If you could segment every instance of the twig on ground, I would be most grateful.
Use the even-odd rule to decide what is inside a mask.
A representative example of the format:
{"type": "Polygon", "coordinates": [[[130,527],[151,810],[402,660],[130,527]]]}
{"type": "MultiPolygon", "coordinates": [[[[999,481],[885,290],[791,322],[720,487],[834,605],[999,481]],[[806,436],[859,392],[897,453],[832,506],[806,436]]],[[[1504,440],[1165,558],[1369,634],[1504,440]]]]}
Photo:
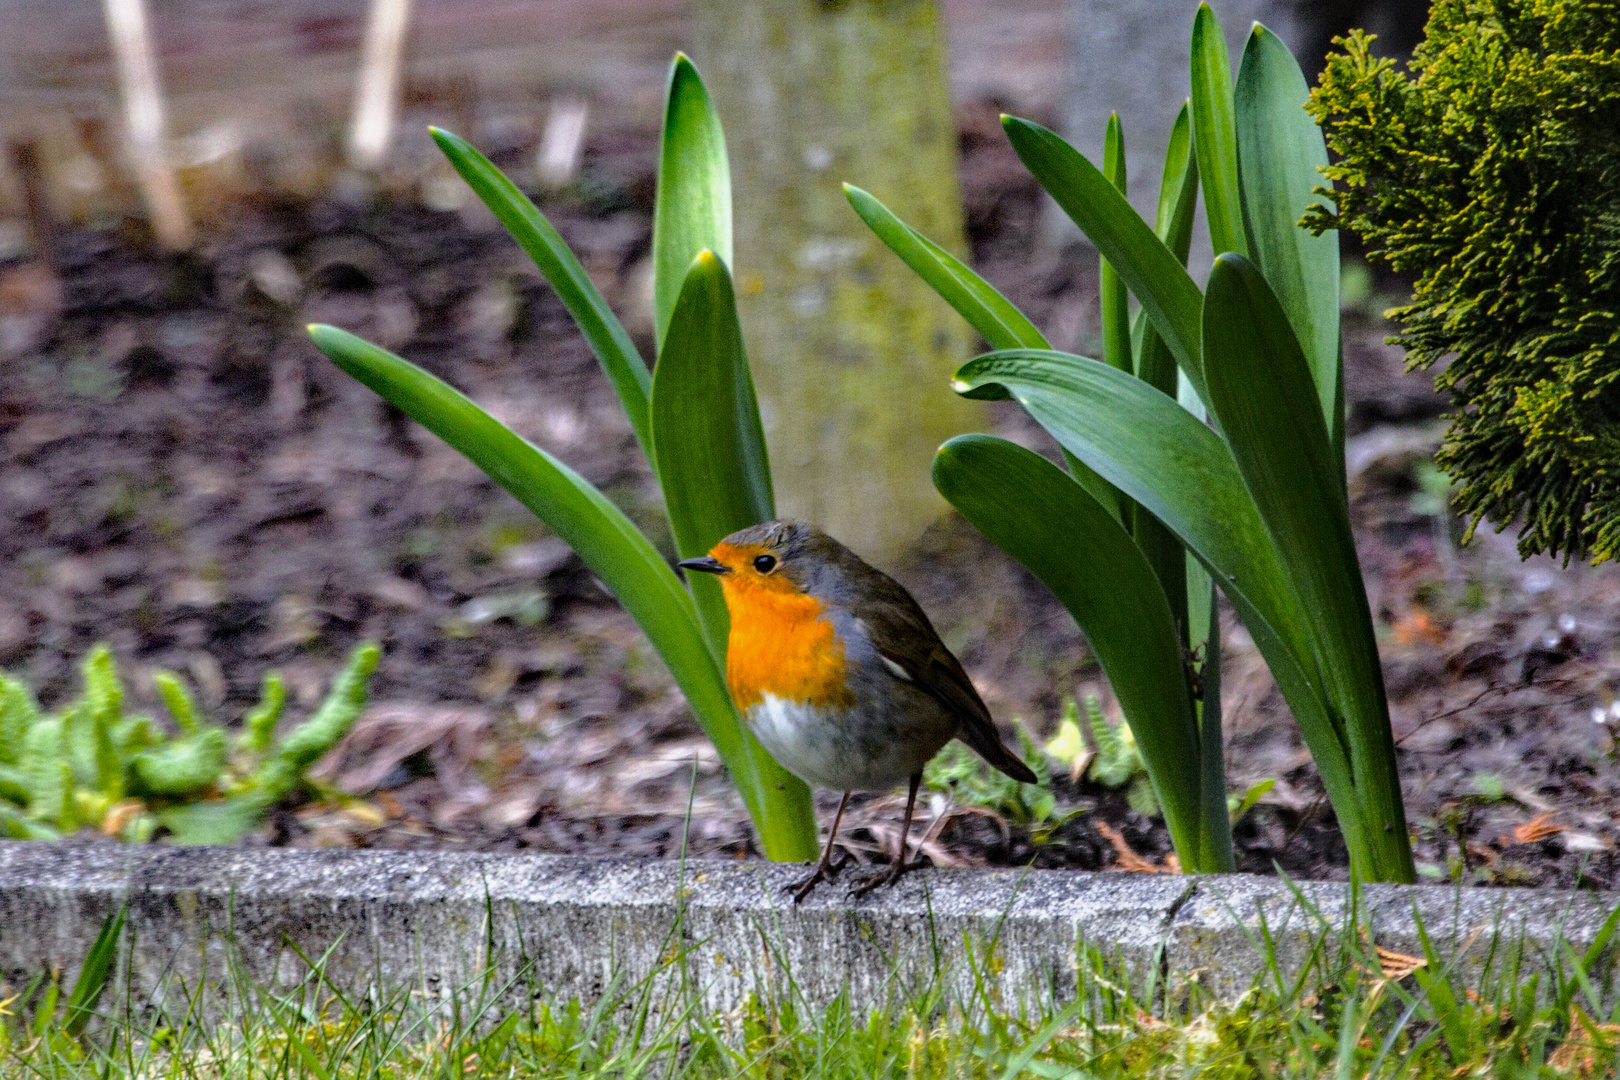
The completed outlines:
{"type": "Polygon", "coordinates": [[[1127,872],[1148,873],[1180,873],[1179,860],[1174,860],[1173,854],[1167,857],[1163,865],[1153,863],[1135,851],[1121,833],[1102,820],[1096,820],[1095,825],[1096,829],[1114,848],[1120,869],[1127,872]]]}

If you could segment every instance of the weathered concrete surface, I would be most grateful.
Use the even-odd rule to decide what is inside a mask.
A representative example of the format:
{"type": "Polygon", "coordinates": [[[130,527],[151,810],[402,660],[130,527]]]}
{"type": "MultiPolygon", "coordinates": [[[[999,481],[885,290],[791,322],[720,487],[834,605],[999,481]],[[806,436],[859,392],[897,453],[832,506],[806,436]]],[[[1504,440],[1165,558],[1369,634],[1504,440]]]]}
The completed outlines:
{"type": "Polygon", "coordinates": [[[1171,975],[1192,976],[1225,998],[1247,991],[1265,966],[1267,949],[1273,952],[1284,972],[1295,973],[1315,955],[1331,964],[1341,942],[1352,935],[1404,956],[1423,957],[1425,952],[1418,928],[1420,924],[1440,960],[1464,980],[1514,978],[1515,965],[1522,976],[1568,958],[1567,946],[1579,957],[1591,944],[1620,897],[1588,891],[1513,889],[1460,889],[1442,886],[1363,885],[1358,904],[1351,905],[1349,887],[1341,883],[1292,883],[1246,875],[1204,877],[1192,897],[1179,909],[1166,937],[1164,962],[1171,975]]]}
{"type": "MultiPolygon", "coordinates": [[[[229,950],[256,981],[285,987],[307,974],[293,946],[312,957],[330,951],[326,971],[338,986],[409,985],[441,990],[464,986],[492,967],[498,984],[530,965],[519,984],[557,998],[599,999],[616,973],[634,982],[651,973],[661,994],[696,987],[713,1006],[729,1009],[757,989],[794,987],[811,1004],[846,990],[857,1004],[886,1000],[897,987],[924,988],[942,975],[949,990],[965,998],[979,974],[1006,1005],[1073,994],[1081,945],[1119,962],[1138,987],[1160,973],[1174,981],[1192,976],[1225,994],[1241,993],[1261,969],[1262,955],[1252,942],[1263,920],[1286,967],[1296,968],[1324,935],[1345,925],[1347,887],[1236,876],[1206,879],[1044,871],[929,871],[910,876],[898,889],[854,902],[825,887],[796,909],[781,894],[799,868],[752,863],[601,860],[575,857],[339,851],[204,849],[0,842],[0,980],[16,986],[45,967],[72,974],[106,915],[128,900],[132,947],[129,976],[136,999],[162,1004],[178,976],[187,986],[221,983],[229,950]],[[684,953],[685,971],[669,959],[684,953]]],[[[1415,905],[1442,955],[1464,948],[1475,965],[1495,939],[1519,941],[1533,967],[1563,952],[1559,939],[1584,952],[1616,898],[1539,892],[1379,886],[1363,892],[1363,921],[1377,943],[1400,952],[1421,953],[1410,914],[1415,905]]]]}
{"type": "MultiPolygon", "coordinates": [[[[973,984],[964,944],[1009,1004],[1026,992],[1074,987],[1078,939],[1118,958],[1140,980],[1155,962],[1167,915],[1192,884],[1185,879],[1008,871],[919,873],[893,892],[852,904],[841,889],[821,889],[797,909],[781,893],[802,868],[754,863],[648,861],[474,854],[85,846],[0,841],[0,977],[15,985],[44,966],[73,972],[106,916],[127,898],[134,948],[130,975],[138,997],[160,997],[164,972],[217,983],[225,971],[227,929],[243,968],[261,982],[286,985],[307,970],[288,942],[314,957],[335,945],[326,969],[337,985],[424,984],[447,988],[469,983],[492,961],[501,980],[532,962],[531,983],[559,996],[595,999],[616,972],[638,981],[687,945],[687,978],[718,1008],[732,1008],[758,987],[783,987],[787,974],[810,1001],[826,1001],[846,986],[857,1002],[886,999],[895,982],[924,987],[940,969],[964,992],[973,984]],[[993,936],[997,961],[981,960],[993,936]]],[[[670,969],[663,978],[674,986],[681,974],[670,969]]]]}

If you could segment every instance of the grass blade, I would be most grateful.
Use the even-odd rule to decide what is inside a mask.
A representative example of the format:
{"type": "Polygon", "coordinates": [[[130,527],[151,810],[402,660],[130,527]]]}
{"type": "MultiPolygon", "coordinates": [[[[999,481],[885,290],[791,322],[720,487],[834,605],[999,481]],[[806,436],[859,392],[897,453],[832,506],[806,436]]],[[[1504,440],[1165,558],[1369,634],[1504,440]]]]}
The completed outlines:
{"type": "Polygon", "coordinates": [[[692,599],[658,551],[609,500],[565,465],[524,441],[450,386],[402,359],[335,327],[316,325],[309,329],[315,344],[340,367],[439,436],[519,499],[575,550],[639,624],[665,662],[731,774],[753,816],[768,858],[799,861],[815,855],[817,841],[807,787],[780,770],[744,727],[732,704],[718,665],[707,644],[692,599]]]}
{"type": "Polygon", "coordinates": [[[1243,222],[1238,173],[1238,151],[1235,131],[1233,85],[1228,52],[1220,23],[1207,3],[1201,3],[1195,15],[1191,45],[1191,112],[1193,139],[1204,189],[1205,208],[1211,239],[1216,253],[1234,252],[1248,254],[1243,222]]]}
{"type": "Polygon", "coordinates": [[[655,324],[660,352],[689,269],[701,251],[711,251],[729,268],[733,258],[731,187],[725,140],[718,114],[695,66],[684,53],[677,53],[669,71],[654,213],[653,250],[655,324]]]}
{"type": "Polygon", "coordinates": [[[1187,378],[1203,398],[1199,312],[1202,296],[1183,265],[1101,172],[1055,133],[1039,125],[1015,117],[1002,116],[1003,127],[1021,159],[1044,188],[1081,229],[1135,295],[1187,378]]]}
{"type": "Polygon", "coordinates": [[[1330,182],[1319,172],[1329,164],[1323,133],[1304,109],[1310,87],[1288,47],[1271,31],[1257,24],[1248,38],[1240,66],[1235,94],[1236,128],[1242,205],[1253,257],[1280,302],[1305,353],[1329,429],[1330,443],[1342,457],[1344,413],[1340,375],[1339,306],[1339,243],[1337,229],[1313,235],[1298,224],[1308,206],[1320,200],[1314,189],[1330,182]]]}
{"type": "Polygon", "coordinates": [[[1083,630],[1132,726],[1179,855],[1188,870],[1219,872],[1234,868],[1222,786],[1218,821],[1202,814],[1199,741],[1193,700],[1186,680],[1166,676],[1182,667],[1178,629],[1159,581],[1133,540],[1100,502],[1045,458],[1004,440],[982,435],[962,435],[946,443],[935,456],[934,485],[976,527],[1040,578],[1061,600],[1083,630]]]}
{"type": "MultiPolygon", "coordinates": [[[[767,453],[729,274],[714,253],[704,252],[693,262],[673,314],[655,375],[652,402],[654,448],[677,551],[682,558],[702,557],[725,535],[775,517],[767,453]]],[[[708,575],[690,575],[689,585],[715,655],[725,657],[729,622],[718,582],[708,575]]]]}
{"type": "Polygon", "coordinates": [[[947,301],[993,348],[1047,348],[1049,344],[1037,328],[1007,299],[959,260],[898,218],[880,201],[860,188],[844,183],[843,189],[852,207],[878,238],[947,301]]]}
{"type": "Polygon", "coordinates": [[[555,228],[525,194],[468,142],[447,131],[430,127],[433,138],[452,165],[531,258],[569,311],[619,396],[640,446],[650,460],[651,436],[648,415],[651,375],[630,337],[555,228]]]}
{"type": "Polygon", "coordinates": [[[1378,880],[1412,880],[1413,871],[1380,663],[1342,488],[1310,372],[1284,312],[1257,267],[1242,256],[1227,254],[1218,257],[1210,275],[1204,313],[1204,347],[1212,405],[1227,435],[1231,453],[1298,596],[1329,698],[1341,713],[1358,793],[1369,825],[1378,880]]]}
{"type": "Polygon", "coordinates": [[[125,922],[128,906],[121,906],[118,912],[105,920],[86,956],[69,997],[63,1013],[63,1030],[69,1037],[78,1038],[91,1017],[105,988],[113,975],[118,945],[125,922]]]}

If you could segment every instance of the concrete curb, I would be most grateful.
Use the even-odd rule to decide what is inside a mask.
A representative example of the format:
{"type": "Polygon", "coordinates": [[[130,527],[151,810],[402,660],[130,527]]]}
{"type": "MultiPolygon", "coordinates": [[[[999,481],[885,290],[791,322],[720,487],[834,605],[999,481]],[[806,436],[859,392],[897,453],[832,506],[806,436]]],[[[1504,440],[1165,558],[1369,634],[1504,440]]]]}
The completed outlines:
{"type": "MultiPolygon", "coordinates": [[[[1243,875],[1203,878],[1049,871],[925,871],[857,903],[825,886],[796,909],[780,891],[801,868],[757,863],[647,861],[558,856],[325,850],[193,848],[0,842],[0,979],[16,989],[44,968],[71,978],[106,915],[129,902],[129,985],[137,1002],[163,1006],[176,985],[222,987],[229,957],[263,985],[291,986],[308,972],[292,946],[313,957],[328,953],[327,973],[338,986],[405,985],[442,992],[474,983],[490,968],[501,986],[527,966],[527,985],[555,999],[599,1000],[617,974],[635,983],[651,974],[654,996],[697,989],[712,1007],[730,1010],[758,989],[793,990],[817,1005],[847,989],[855,1003],[881,1002],[899,987],[917,989],[939,978],[964,1001],[979,977],[1002,1004],[1072,997],[1082,945],[1117,963],[1137,990],[1195,978],[1227,998],[1245,991],[1265,966],[1257,940],[1269,937],[1285,971],[1297,971],[1323,940],[1341,932],[1352,909],[1348,885],[1289,882],[1243,875]],[[684,952],[684,971],[669,959],[684,952]]],[[[1421,956],[1414,911],[1441,954],[1471,972],[1520,956],[1529,971],[1586,951],[1618,897],[1588,893],[1369,885],[1355,907],[1377,945],[1421,956]]]]}

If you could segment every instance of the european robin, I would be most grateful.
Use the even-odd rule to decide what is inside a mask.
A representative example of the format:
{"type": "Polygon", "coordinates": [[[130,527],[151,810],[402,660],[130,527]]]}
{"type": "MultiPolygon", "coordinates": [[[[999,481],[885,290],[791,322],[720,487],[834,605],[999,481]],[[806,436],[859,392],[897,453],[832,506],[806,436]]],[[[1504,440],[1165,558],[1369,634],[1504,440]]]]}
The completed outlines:
{"type": "Polygon", "coordinates": [[[852,790],[886,790],[909,780],[899,858],[887,874],[875,876],[856,890],[857,895],[898,879],[907,869],[905,850],[923,767],[952,737],[959,737],[994,767],[1022,783],[1036,783],[1035,774],[1000,741],[987,707],[916,601],[903,587],[820,530],[798,521],[772,521],[732,533],[703,557],[680,561],[682,569],[718,575],[730,618],[726,673],[730,695],[755,736],[781,765],[807,783],[843,792],[825,849],[814,872],[795,885],[795,902],[836,872],[830,854],[852,790]]]}

